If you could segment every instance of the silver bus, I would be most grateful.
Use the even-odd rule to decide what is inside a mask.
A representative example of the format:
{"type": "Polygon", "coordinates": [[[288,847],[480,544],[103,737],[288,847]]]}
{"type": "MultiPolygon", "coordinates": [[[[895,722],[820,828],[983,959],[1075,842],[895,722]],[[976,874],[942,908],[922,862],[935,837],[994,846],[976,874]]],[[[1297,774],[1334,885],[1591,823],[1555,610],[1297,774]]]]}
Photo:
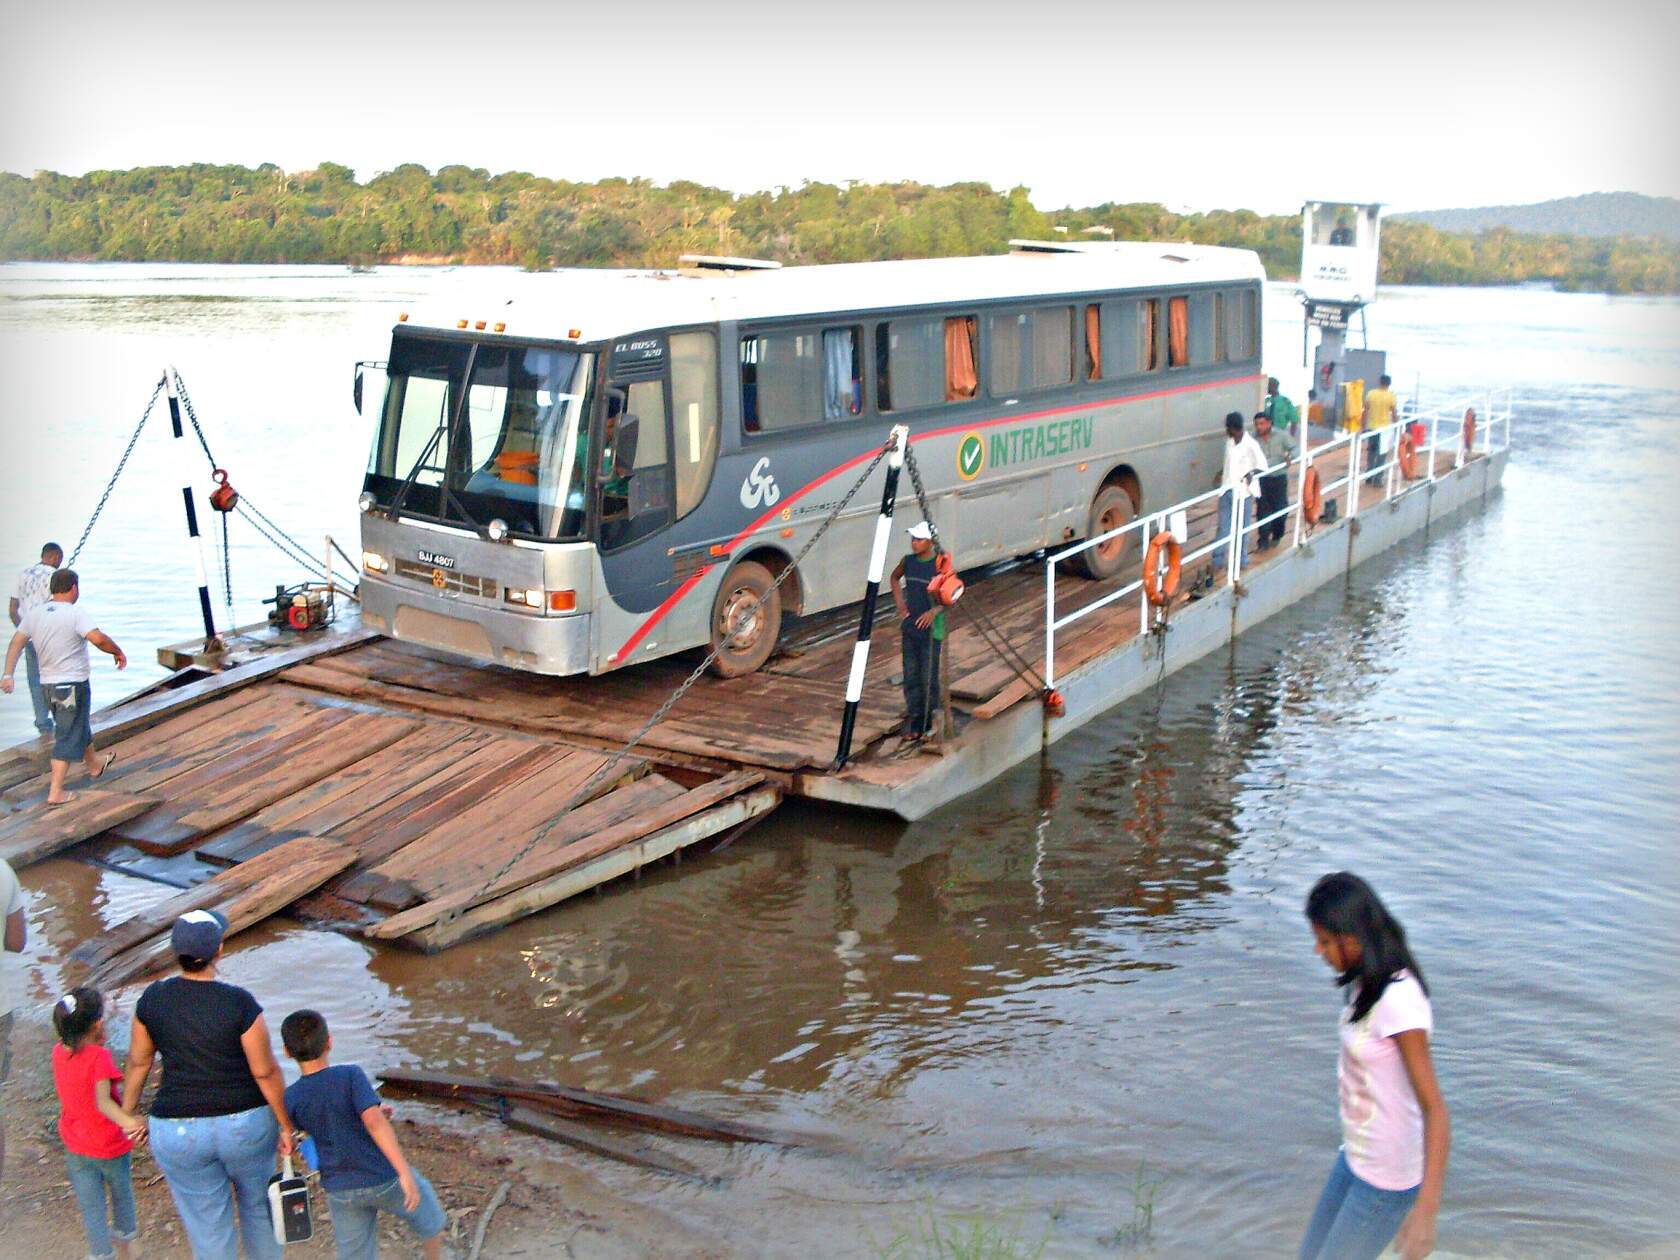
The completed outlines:
{"type": "MultiPolygon", "coordinates": [[[[550,273],[509,282],[515,293],[466,309],[402,316],[394,327],[362,501],[363,624],[396,638],[539,674],[601,673],[690,648],[721,647],[715,670],[729,677],[756,670],[772,653],[785,614],[809,614],[860,599],[883,471],[879,469],[803,565],[786,567],[898,423],[907,425],[941,535],[964,569],[1094,535],[1209,486],[1220,470],[1223,415],[1260,405],[1262,264],[1251,251],[1159,244],[1036,245],[1022,241],[1006,256],[778,268],[745,260],[689,259],[679,271],[550,273]]],[[[1124,560],[1119,546],[1086,552],[1090,577],[1111,576],[1124,560]]]]}

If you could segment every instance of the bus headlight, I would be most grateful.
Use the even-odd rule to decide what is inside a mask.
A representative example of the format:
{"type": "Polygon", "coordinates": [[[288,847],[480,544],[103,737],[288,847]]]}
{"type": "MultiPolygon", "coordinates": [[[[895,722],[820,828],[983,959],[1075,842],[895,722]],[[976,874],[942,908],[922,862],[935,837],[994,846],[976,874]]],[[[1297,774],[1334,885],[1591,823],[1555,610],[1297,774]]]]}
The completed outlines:
{"type": "Polygon", "coordinates": [[[372,512],[378,504],[375,497],[371,492],[365,491],[358,496],[357,503],[360,511],[365,514],[372,512]]]}
{"type": "Polygon", "coordinates": [[[508,527],[505,521],[500,518],[493,518],[486,527],[486,534],[491,541],[501,542],[508,536],[508,527]]]}
{"type": "Polygon", "coordinates": [[[381,554],[369,551],[364,551],[362,557],[363,569],[368,572],[382,574],[389,571],[389,560],[381,554]]]}
{"type": "Polygon", "coordinates": [[[516,605],[540,610],[543,606],[544,600],[544,593],[541,589],[518,588],[507,588],[504,597],[507,602],[516,605]]]}

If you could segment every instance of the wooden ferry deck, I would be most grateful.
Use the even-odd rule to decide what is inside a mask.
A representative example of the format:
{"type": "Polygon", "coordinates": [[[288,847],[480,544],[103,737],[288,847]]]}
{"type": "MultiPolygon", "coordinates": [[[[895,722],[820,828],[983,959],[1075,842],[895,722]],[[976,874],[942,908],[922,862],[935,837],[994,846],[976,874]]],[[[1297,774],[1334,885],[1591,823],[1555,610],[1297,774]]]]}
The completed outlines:
{"type": "MultiPolygon", "coordinates": [[[[0,759],[0,854],[20,866],[89,841],[89,853],[123,867],[164,859],[184,891],[83,946],[78,955],[107,984],[140,975],[160,961],[168,923],[191,906],[218,905],[239,929],[280,910],[371,938],[436,950],[557,903],[701,841],[728,839],[793,794],[888,808],[963,763],[970,792],[1012,763],[987,749],[1003,717],[1039,712],[1038,685],[1000,658],[974,627],[977,608],[1038,671],[1044,670],[1044,569],[1026,563],[975,581],[952,617],[949,680],[959,729],[948,745],[899,750],[898,630],[889,605],[876,627],[851,766],[830,772],[855,632],[850,612],[797,625],[765,670],[740,679],[703,678],[572,813],[554,821],[567,802],[650,717],[694,666],[686,655],[595,678],[545,678],[466,662],[355,630],[332,633],[172,691],[152,691],[98,714],[94,729],[118,761],[96,785],[81,783],[73,804],[45,809],[45,746],[31,742],[0,759]]],[[[1056,639],[1058,679],[1126,649],[1143,635],[1137,594],[1090,615],[1056,639]]],[[[1104,584],[1064,575],[1057,583],[1058,611],[1079,607],[1136,579],[1136,559],[1125,574],[1104,584]]],[[[1245,583],[1295,555],[1293,511],[1281,546],[1250,556],[1245,583]]],[[[1211,500],[1192,513],[1186,555],[1213,539],[1217,516],[1211,500]]],[[[1342,476],[1346,450],[1315,458],[1327,485],[1342,476]]],[[[1363,488],[1360,513],[1382,507],[1383,487],[1363,488]]],[[[1422,479],[1395,496],[1397,503],[1435,489],[1422,479]]],[[[1168,617],[1183,617],[1192,570],[1168,617]]],[[[1451,455],[1438,455],[1437,476],[1454,477],[1451,455]]],[[[936,798],[961,794],[947,782],[936,798]]]]}

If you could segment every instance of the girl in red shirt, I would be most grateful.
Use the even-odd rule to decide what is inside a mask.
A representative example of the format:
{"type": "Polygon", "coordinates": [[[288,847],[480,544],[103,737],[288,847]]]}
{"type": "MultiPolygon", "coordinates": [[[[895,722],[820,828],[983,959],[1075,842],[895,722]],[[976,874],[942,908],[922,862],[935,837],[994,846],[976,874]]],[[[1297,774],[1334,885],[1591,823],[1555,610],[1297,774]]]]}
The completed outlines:
{"type": "Polygon", "coordinates": [[[64,996],[53,1008],[53,1023],[61,1043],[52,1049],[54,1082],[61,1106],[59,1132],[65,1146],[69,1178],[83,1217],[91,1260],[138,1260],[136,1212],[131,1179],[132,1145],[145,1134],[145,1122],[121,1109],[114,1096],[113,1085],[123,1079],[105,1042],[104,999],[97,989],[80,986],[64,996]]]}

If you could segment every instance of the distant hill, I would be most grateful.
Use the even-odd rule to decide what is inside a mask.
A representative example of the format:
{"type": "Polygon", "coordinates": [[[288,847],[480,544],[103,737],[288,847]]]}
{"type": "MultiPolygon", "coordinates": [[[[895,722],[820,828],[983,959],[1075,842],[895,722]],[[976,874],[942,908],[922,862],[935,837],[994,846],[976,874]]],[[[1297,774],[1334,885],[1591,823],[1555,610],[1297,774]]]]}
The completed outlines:
{"type": "Polygon", "coordinates": [[[1680,200],[1628,192],[1594,193],[1533,204],[1433,210],[1392,216],[1397,220],[1426,223],[1444,232],[1475,233],[1501,226],[1520,233],[1551,235],[1560,234],[1593,237],[1638,236],[1680,241],[1680,200]]]}

